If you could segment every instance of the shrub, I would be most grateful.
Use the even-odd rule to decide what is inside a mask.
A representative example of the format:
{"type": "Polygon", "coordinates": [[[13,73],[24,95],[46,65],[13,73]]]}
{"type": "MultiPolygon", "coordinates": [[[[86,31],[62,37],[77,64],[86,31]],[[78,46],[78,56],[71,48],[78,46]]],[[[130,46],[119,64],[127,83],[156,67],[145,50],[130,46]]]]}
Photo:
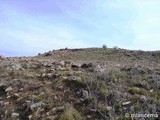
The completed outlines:
{"type": "Polygon", "coordinates": [[[75,109],[72,107],[67,110],[61,115],[59,120],[83,120],[83,119],[76,109],[75,109]]]}
{"type": "Polygon", "coordinates": [[[107,46],[105,45],[102,46],[103,49],[107,49],[107,46]]]}
{"type": "Polygon", "coordinates": [[[117,46],[112,47],[115,49],[119,49],[119,47],[117,46]]]}

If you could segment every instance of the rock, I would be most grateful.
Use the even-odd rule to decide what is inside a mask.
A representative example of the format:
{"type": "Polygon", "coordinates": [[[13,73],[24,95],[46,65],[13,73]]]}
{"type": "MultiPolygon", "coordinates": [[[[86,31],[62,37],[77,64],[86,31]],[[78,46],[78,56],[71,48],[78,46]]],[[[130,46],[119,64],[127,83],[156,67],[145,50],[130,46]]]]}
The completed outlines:
{"type": "Polygon", "coordinates": [[[52,73],[48,73],[47,76],[47,78],[52,79],[53,78],[53,74],[52,73]]]}
{"type": "Polygon", "coordinates": [[[23,91],[24,89],[25,88],[21,88],[20,91],[23,91]]]}
{"type": "Polygon", "coordinates": [[[152,89],[151,88],[150,93],[153,93],[155,91],[152,89]]]}
{"type": "Polygon", "coordinates": [[[33,110],[34,109],[42,106],[42,102],[37,102],[39,103],[34,103],[30,105],[30,109],[33,110]]]}
{"type": "Polygon", "coordinates": [[[82,93],[85,98],[88,98],[89,96],[89,92],[85,90],[82,89],[82,93]]]}
{"type": "Polygon", "coordinates": [[[33,116],[31,115],[28,116],[29,120],[31,120],[33,116]]]}
{"type": "Polygon", "coordinates": [[[37,90],[43,85],[36,86],[34,85],[33,87],[32,85],[28,87],[28,90],[31,91],[37,90]]]}
{"type": "Polygon", "coordinates": [[[81,71],[75,71],[75,74],[83,74],[83,72],[81,71]]]}
{"type": "Polygon", "coordinates": [[[64,71],[68,69],[66,68],[59,68],[58,70],[64,71]]]}
{"type": "Polygon", "coordinates": [[[69,76],[68,79],[70,81],[75,81],[76,79],[76,77],[74,76],[69,76]]]}
{"type": "Polygon", "coordinates": [[[44,73],[40,76],[44,78],[45,76],[46,78],[46,74],[44,73]]]}
{"type": "Polygon", "coordinates": [[[132,101],[130,101],[122,103],[123,106],[129,105],[131,102],[132,101]]]}
{"type": "Polygon", "coordinates": [[[60,107],[56,107],[56,111],[59,112],[64,110],[65,108],[65,106],[58,106],[60,107]]]}
{"type": "Polygon", "coordinates": [[[65,67],[69,68],[70,66],[71,68],[71,62],[69,61],[65,61],[65,67]]]}
{"type": "Polygon", "coordinates": [[[57,115],[52,115],[54,116],[48,116],[47,119],[50,120],[55,120],[57,117],[57,115]]]}
{"type": "Polygon", "coordinates": [[[55,79],[61,76],[62,75],[49,73],[47,74],[43,73],[42,76],[44,78],[55,79]]]}
{"type": "Polygon", "coordinates": [[[19,102],[23,102],[23,97],[21,97],[17,99],[16,102],[19,103],[19,102]]]}
{"type": "Polygon", "coordinates": [[[87,118],[90,119],[93,117],[91,115],[87,115],[87,118]]]}
{"type": "Polygon", "coordinates": [[[37,96],[39,96],[46,95],[44,94],[46,93],[42,92],[37,96]]]}
{"type": "Polygon", "coordinates": [[[66,76],[62,77],[63,80],[67,80],[68,78],[69,77],[64,77],[66,76]]]}
{"type": "Polygon", "coordinates": [[[2,107],[6,104],[5,103],[4,101],[0,101],[0,107],[2,107]]]}
{"type": "Polygon", "coordinates": [[[7,106],[11,103],[8,102],[3,103],[6,105],[4,106],[7,106]]]}
{"type": "Polygon", "coordinates": [[[20,97],[18,93],[14,93],[14,96],[19,98],[20,97]]]}
{"type": "Polygon", "coordinates": [[[143,102],[147,101],[147,97],[143,95],[141,95],[140,98],[141,101],[143,102]]]}
{"type": "Polygon", "coordinates": [[[48,85],[52,84],[52,82],[48,82],[47,81],[43,82],[47,85],[48,85]]]}
{"type": "Polygon", "coordinates": [[[9,92],[13,90],[13,88],[12,87],[8,87],[5,91],[5,92],[9,92]]]}
{"type": "Polygon", "coordinates": [[[90,109],[91,112],[97,112],[97,110],[95,109],[90,109]]]}
{"type": "Polygon", "coordinates": [[[57,87],[58,89],[62,90],[63,88],[63,86],[61,85],[57,87]]]}
{"type": "Polygon", "coordinates": [[[101,69],[101,67],[102,66],[98,65],[96,67],[97,70],[101,69]]]}
{"type": "Polygon", "coordinates": [[[12,113],[11,116],[13,118],[19,117],[19,113],[12,113]]]}
{"type": "Polygon", "coordinates": [[[107,111],[111,111],[112,109],[112,107],[110,106],[108,106],[106,107],[107,111]]]}
{"type": "Polygon", "coordinates": [[[60,61],[59,64],[62,68],[63,67],[65,66],[65,61],[60,61]]]}
{"type": "Polygon", "coordinates": [[[46,115],[49,116],[50,114],[50,112],[47,112],[46,115]]]}
{"type": "Polygon", "coordinates": [[[20,64],[13,64],[12,62],[11,67],[12,69],[17,70],[21,69],[22,68],[20,64]]]}
{"type": "Polygon", "coordinates": [[[85,63],[81,65],[81,68],[86,69],[94,66],[93,65],[92,63],[87,64],[85,63]]]}
{"type": "Polygon", "coordinates": [[[11,98],[11,96],[7,96],[7,99],[11,98]]]}
{"type": "Polygon", "coordinates": [[[56,96],[54,96],[54,100],[57,100],[59,98],[56,96]]]}
{"type": "Polygon", "coordinates": [[[46,56],[52,56],[52,54],[48,52],[47,54],[46,52],[44,56],[48,57],[46,56]]]}
{"type": "Polygon", "coordinates": [[[26,103],[31,103],[31,101],[27,100],[26,99],[26,103]]]}
{"type": "Polygon", "coordinates": [[[56,107],[54,107],[54,109],[53,107],[51,111],[54,113],[56,112],[56,107]]]}
{"type": "Polygon", "coordinates": [[[117,64],[114,66],[120,68],[121,66],[121,64],[117,64]]]}
{"type": "Polygon", "coordinates": [[[54,79],[60,77],[62,75],[57,74],[53,74],[53,76],[52,76],[54,79]]]}
{"type": "Polygon", "coordinates": [[[50,71],[55,72],[56,70],[52,68],[51,70],[50,68],[50,71]]]}
{"type": "Polygon", "coordinates": [[[44,67],[50,68],[52,65],[52,64],[45,63],[42,64],[43,66],[44,67]]]}
{"type": "Polygon", "coordinates": [[[72,69],[75,69],[80,68],[79,65],[73,64],[71,66],[72,69]]]}

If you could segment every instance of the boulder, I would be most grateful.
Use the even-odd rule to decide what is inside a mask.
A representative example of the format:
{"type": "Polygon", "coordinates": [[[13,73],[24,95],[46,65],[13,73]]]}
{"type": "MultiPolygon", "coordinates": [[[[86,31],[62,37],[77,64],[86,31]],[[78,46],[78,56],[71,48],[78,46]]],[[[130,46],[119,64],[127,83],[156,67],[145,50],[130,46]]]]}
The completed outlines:
{"type": "Polygon", "coordinates": [[[89,92],[85,90],[82,89],[82,94],[86,99],[89,98],[89,92]]]}
{"type": "Polygon", "coordinates": [[[72,69],[75,69],[80,68],[79,65],[73,64],[71,66],[72,69]]]}
{"type": "Polygon", "coordinates": [[[73,81],[74,81],[76,80],[76,76],[70,76],[69,75],[68,80],[73,81]]]}
{"type": "Polygon", "coordinates": [[[60,61],[59,64],[62,68],[63,67],[65,66],[65,61],[60,61]]]}
{"type": "Polygon", "coordinates": [[[6,88],[5,92],[9,92],[13,90],[13,88],[11,87],[7,87],[9,88],[6,88]]]}
{"type": "Polygon", "coordinates": [[[22,68],[20,64],[11,64],[11,68],[15,70],[18,70],[22,68]]]}
{"type": "Polygon", "coordinates": [[[30,105],[30,109],[33,110],[34,109],[42,106],[42,102],[37,102],[39,103],[34,103],[30,105]]]}
{"type": "Polygon", "coordinates": [[[48,52],[47,54],[46,52],[44,56],[48,57],[46,56],[52,56],[52,54],[48,52]]]}
{"type": "Polygon", "coordinates": [[[12,113],[11,116],[13,118],[19,117],[19,113],[12,113]]]}
{"type": "Polygon", "coordinates": [[[85,63],[81,65],[81,68],[86,69],[94,66],[93,65],[92,63],[87,64],[85,63]]]}

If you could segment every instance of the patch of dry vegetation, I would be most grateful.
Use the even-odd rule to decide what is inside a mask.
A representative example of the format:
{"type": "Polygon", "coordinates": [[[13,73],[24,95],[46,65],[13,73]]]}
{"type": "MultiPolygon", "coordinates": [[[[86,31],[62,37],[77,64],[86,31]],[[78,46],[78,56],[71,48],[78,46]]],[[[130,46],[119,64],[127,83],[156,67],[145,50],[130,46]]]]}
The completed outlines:
{"type": "Polygon", "coordinates": [[[45,120],[84,120],[86,119],[91,120],[96,119],[94,120],[106,119],[104,120],[117,119],[124,120],[130,119],[125,117],[125,113],[135,114],[136,113],[142,114],[146,113],[155,114],[160,114],[160,81],[160,73],[159,52],[128,51],[123,49],[95,48],[88,49],[67,49],[41,54],[39,56],[30,58],[5,58],[0,61],[0,119],[7,119],[34,120],[38,119],[45,120]]]}

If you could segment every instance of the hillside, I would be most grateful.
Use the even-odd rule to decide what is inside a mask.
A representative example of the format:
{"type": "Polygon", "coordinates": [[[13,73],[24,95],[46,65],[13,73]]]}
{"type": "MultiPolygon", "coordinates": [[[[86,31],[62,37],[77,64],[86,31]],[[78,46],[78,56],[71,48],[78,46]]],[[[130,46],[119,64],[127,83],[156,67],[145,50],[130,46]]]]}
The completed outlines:
{"type": "Polygon", "coordinates": [[[141,50],[134,51],[116,48],[97,48],[75,49],[69,49],[65,49],[55,50],[44,53],[34,57],[0,57],[0,119],[5,120],[83,120],[109,120],[113,119],[122,120],[136,119],[134,120],[145,119],[150,119],[147,117],[135,117],[131,118],[131,114],[155,114],[150,118],[159,120],[160,112],[160,51],[139,51],[141,50]]]}

